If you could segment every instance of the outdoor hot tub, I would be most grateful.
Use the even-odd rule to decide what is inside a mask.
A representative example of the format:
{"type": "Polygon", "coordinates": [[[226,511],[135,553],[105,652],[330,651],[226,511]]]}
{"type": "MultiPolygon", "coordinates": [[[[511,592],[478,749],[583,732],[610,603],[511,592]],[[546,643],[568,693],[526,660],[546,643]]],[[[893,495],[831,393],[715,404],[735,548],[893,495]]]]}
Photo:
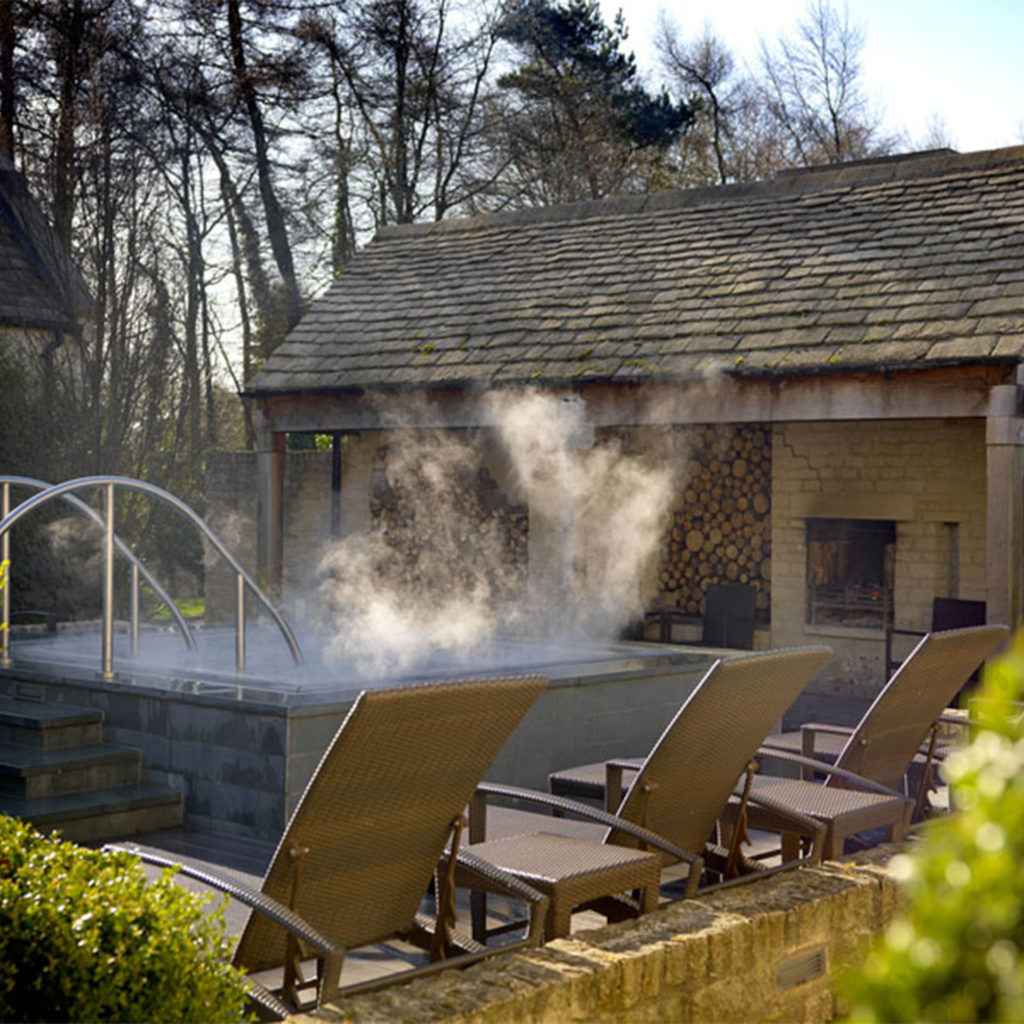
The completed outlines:
{"type": "MultiPolygon", "coordinates": [[[[211,627],[197,631],[198,654],[181,653],[178,637],[163,633],[146,635],[137,658],[127,656],[127,637],[115,638],[115,678],[104,681],[100,671],[100,643],[95,633],[32,636],[11,642],[12,667],[0,670],[0,694],[103,710],[106,739],[142,749],[147,780],[171,785],[184,793],[187,825],[265,838],[277,838],[317,763],[359,691],[371,687],[412,684],[433,679],[504,675],[541,674],[549,679],[548,688],[517,729],[487,775],[490,781],[546,789],[548,772],[573,764],[645,753],[720,652],[675,646],[622,642],[494,640],[470,657],[429,661],[403,673],[368,680],[343,667],[310,660],[296,667],[281,648],[251,629],[244,676],[233,669],[233,633],[211,627]]],[[[438,737],[438,742],[459,743],[454,737],[438,737]]]]}

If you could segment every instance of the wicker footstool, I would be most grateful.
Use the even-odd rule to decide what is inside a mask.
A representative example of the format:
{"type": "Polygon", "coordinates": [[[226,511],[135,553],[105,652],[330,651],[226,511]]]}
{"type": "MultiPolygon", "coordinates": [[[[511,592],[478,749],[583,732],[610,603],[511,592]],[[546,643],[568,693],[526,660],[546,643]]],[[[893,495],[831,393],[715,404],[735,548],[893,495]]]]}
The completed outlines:
{"type": "Polygon", "coordinates": [[[546,833],[531,833],[471,845],[467,849],[477,856],[519,877],[550,898],[545,928],[545,940],[569,935],[572,910],[588,901],[625,892],[638,891],[640,913],[647,913],[657,908],[661,871],[661,858],[655,853],[546,833]]]}

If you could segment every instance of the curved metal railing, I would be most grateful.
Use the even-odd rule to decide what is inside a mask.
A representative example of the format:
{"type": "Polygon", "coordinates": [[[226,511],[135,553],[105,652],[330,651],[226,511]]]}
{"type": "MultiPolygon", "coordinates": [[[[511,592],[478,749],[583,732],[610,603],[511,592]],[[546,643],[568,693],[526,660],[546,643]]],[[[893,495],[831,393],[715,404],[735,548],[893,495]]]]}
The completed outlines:
{"type": "MultiPolygon", "coordinates": [[[[196,644],[191,628],[175,602],[140,560],[122,539],[115,535],[114,544],[116,549],[131,565],[131,592],[130,615],[131,648],[133,656],[139,652],[139,577],[141,576],[170,614],[190,650],[195,650],[196,644]]],[[[47,490],[54,485],[37,479],[12,475],[0,475],[0,520],[11,512],[10,499],[11,486],[21,487],[38,492],[47,490]]],[[[104,520],[95,509],[72,494],[61,495],[65,502],[96,525],[103,529],[104,520]]],[[[0,539],[0,560],[9,562],[9,531],[5,531],[0,539]]],[[[10,614],[10,590],[4,589],[2,619],[4,626],[9,626],[10,614]]],[[[8,632],[4,628],[3,662],[5,666],[9,663],[8,632]]]]}
{"type": "MultiPolygon", "coordinates": [[[[206,522],[185,503],[169,492],[143,481],[117,476],[94,476],[79,478],[49,486],[9,511],[5,504],[3,517],[0,521],[0,539],[4,552],[8,552],[8,531],[21,519],[37,508],[53,500],[66,499],[76,491],[103,488],[105,501],[105,516],[86,506],[92,518],[99,521],[104,530],[104,567],[101,668],[103,679],[113,679],[113,631],[114,551],[120,550],[114,528],[116,487],[153,496],[169,505],[192,522],[234,573],[236,581],[236,613],[235,617],[236,667],[239,674],[245,670],[245,595],[247,587],[275,623],[284,638],[297,665],[301,665],[303,660],[300,648],[289,626],[256,582],[220,540],[206,522]]],[[[9,605],[6,595],[3,604],[3,638],[5,665],[9,660],[8,641],[9,605]]]]}

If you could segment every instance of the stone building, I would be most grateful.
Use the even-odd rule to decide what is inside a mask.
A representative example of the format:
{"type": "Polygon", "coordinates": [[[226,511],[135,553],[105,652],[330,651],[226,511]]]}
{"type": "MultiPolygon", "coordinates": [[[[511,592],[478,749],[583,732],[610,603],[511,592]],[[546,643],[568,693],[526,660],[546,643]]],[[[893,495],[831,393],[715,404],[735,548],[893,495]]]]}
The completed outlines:
{"type": "MultiPolygon", "coordinates": [[[[86,337],[94,303],[82,275],[6,153],[0,150],[0,473],[42,475],[42,458],[57,447],[47,448],[39,418],[45,408],[58,408],[55,384],[58,380],[76,383],[82,380],[82,344],[86,337]]],[[[15,544],[19,615],[28,607],[54,608],[54,594],[68,596],[77,588],[67,587],[67,578],[51,567],[53,560],[42,550],[36,533],[13,530],[4,545],[15,544]]],[[[13,503],[24,499],[24,492],[5,496],[13,503]]],[[[56,602],[66,614],[67,600],[56,602]]],[[[36,621],[37,613],[31,613],[25,621],[36,621]]]]}
{"type": "MultiPolygon", "coordinates": [[[[698,613],[708,583],[738,579],[758,589],[760,647],[827,641],[837,650],[824,682],[871,693],[882,682],[884,625],[927,628],[936,595],[986,601],[989,621],[1021,623],[1024,549],[1024,146],[969,154],[940,151],[781,174],[766,183],[690,190],[384,229],[358,256],[246,386],[259,420],[259,466],[235,466],[259,497],[258,557],[272,582],[295,573],[312,536],[363,529],[373,520],[375,460],[393,423],[379,397],[396,396],[407,414],[401,428],[473,431],[496,487],[509,490],[507,468],[486,452],[487,431],[494,426],[478,398],[484,389],[531,387],[573,398],[585,429],[621,438],[634,450],[672,463],[677,487],[646,597],[648,605],[698,613]],[[334,455],[303,454],[286,470],[287,435],[304,431],[335,436],[334,455]]],[[[556,539],[527,510],[529,573],[537,572],[556,539]]]]}
{"type": "Polygon", "coordinates": [[[46,362],[60,348],[72,348],[78,344],[92,305],[92,299],[83,278],[7,155],[0,149],[0,343],[7,352],[18,351],[33,363],[46,362]]]}

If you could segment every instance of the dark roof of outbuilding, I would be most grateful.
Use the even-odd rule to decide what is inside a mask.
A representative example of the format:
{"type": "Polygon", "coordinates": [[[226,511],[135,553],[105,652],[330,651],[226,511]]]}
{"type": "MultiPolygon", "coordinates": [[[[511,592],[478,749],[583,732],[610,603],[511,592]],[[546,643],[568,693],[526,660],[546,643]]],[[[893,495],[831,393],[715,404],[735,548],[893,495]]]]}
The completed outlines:
{"type": "Polygon", "coordinates": [[[249,382],[248,393],[263,393],[532,382],[629,381],[699,375],[706,372],[761,373],[930,365],[1020,358],[1024,351],[1024,146],[963,155],[942,151],[784,174],[761,184],[696,189],[386,229],[365,247],[249,382]]]}
{"type": "Polygon", "coordinates": [[[80,317],[88,312],[92,299],[84,280],[7,155],[0,149],[0,326],[62,331],[72,330],[80,317]]]}

